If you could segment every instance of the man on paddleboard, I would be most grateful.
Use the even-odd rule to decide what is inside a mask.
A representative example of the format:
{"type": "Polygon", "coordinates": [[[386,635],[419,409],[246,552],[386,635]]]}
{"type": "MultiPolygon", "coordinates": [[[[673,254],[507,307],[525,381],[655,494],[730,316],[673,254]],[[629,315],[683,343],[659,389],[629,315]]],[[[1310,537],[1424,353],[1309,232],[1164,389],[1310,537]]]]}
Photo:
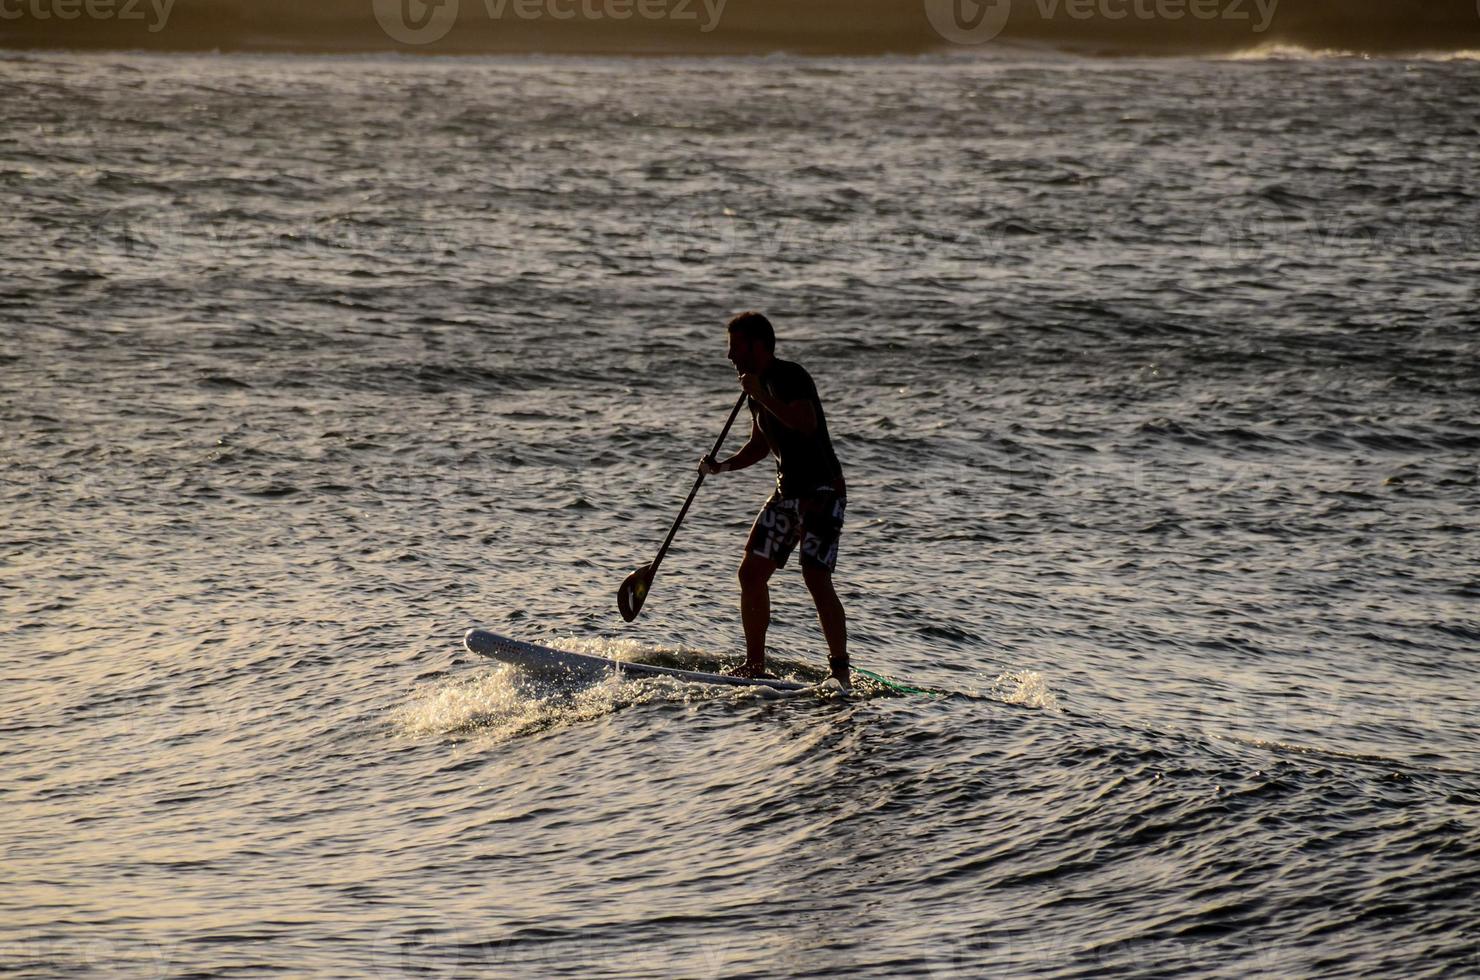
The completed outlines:
{"type": "Polygon", "coordinates": [[[763,314],[747,311],[728,321],[728,357],[737,368],[753,420],[750,438],[738,452],[721,462],[708,455],[699,464],[706,475],[744,469],[773,454],[776,458],[777,485],[753,523],[739,570],[742,621],[748,649],[746,663],[731,673],[746,677],[770,676],[765,672],[765,639],[770,620],[769,579],[800,543],[802,576],[813,598],[829,651],[829,671],[846,687],[849,683],[845,613],[832,582],[846,503],[846,490],[840,465],[830,441],[825,416],[812,378],[799,364],[774,357],[774,328],[763,314]]]}

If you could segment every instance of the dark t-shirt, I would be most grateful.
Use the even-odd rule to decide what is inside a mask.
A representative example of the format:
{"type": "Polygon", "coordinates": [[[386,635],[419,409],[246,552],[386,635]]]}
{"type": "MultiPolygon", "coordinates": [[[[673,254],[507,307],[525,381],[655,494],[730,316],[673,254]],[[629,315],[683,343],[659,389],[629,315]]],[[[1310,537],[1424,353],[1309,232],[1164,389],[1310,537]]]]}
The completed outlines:
{"type": "Polygon", "coordinates": [[[819,487],[832,484],[842,477],[841,467],[832,447],[822,406],[814,383],[807,371],[794,362],[775,359],[761,377],[761,383],[774,399],[784,404],[804,399],[811,401],[818,425],[810,435],[787,427],[753,398],[748,399],[749,408],[777,460],[778,491],[785,497],[808,496],[819,487]]]}

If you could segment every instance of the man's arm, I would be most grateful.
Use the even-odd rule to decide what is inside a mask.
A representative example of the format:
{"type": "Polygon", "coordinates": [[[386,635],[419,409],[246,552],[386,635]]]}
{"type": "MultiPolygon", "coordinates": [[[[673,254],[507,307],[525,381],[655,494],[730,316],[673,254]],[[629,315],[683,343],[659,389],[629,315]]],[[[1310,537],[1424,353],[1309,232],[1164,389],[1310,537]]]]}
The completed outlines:
{"type": "Polygon", "coordinates": [[[741,377],[743,388],[785,426],[799,431],[806,435],[810,435],[817,429],[817,418],[810,397],[787,402],[780,401],[764,390],[760,384],[758,375],[746,374],[741,377]]]}
{"type": "Polygon", "coordinates": [[[764,459],[770,452],[769,444],[758,424],[753,419],[751,435],[742,448],[730,457],[717,463],[708,455],[701,461],[700,469],[707,474],[744,469],[764,459]]]}

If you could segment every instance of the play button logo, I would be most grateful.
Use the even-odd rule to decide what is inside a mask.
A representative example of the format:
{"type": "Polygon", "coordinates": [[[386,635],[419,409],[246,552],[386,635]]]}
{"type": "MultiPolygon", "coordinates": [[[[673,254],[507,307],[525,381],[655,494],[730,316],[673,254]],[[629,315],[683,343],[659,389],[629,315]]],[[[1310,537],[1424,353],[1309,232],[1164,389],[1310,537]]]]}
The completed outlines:
{"type": "Polygon", "coordinates": [[[412,45],[430,44],[446,36],[458,16],[458,0],[374,0],[373,7],[376,19],[384,32],[395,41],[412,45]]]}
{"type": "Polygon", "coordinates": [[[1011,0],[923,0],[927,17],[932,27],[940,36],[953,43],[967,45],[975,45],[985,43],[997,37],[1006,27],[1011,11],[1011,0]]]}

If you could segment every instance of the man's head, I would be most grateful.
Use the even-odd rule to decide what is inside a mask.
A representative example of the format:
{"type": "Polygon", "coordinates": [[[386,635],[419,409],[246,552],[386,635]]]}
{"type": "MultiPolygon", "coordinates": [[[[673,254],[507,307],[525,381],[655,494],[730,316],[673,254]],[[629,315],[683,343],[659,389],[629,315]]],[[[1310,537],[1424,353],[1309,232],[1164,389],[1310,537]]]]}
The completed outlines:
{"type": "Polygon", "coordinates": [[[769,365],[774,353],[775,339],[773,327],[770,322],[763,314],[751,311],[742,313],[732,318],[727,324],[728,340],[727,356],[741,373],[752,373],[762,370],[769,365]]]}

